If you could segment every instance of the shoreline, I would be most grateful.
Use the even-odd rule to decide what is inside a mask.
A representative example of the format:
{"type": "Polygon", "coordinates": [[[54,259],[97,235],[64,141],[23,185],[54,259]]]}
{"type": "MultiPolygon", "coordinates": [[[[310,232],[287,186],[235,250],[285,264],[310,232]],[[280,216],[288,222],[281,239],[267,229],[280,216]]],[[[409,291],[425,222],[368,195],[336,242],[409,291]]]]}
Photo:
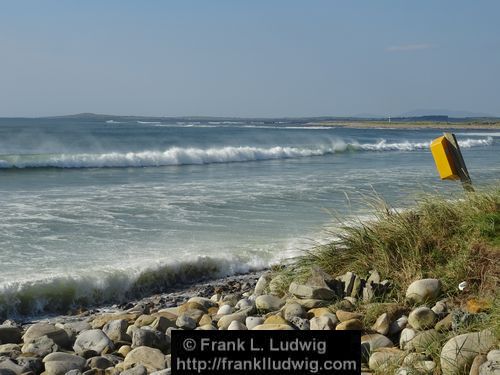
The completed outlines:
{"type": "Polygon", "coordinates": [[[324,122],[311,122],[306,124],[306,126],[316,126],[335,127],[359,129],[375,129],[379,128],[399,130],[418,129],[464,129],[487,130],[500,130],[500,123],[493,123],[489,124],[479,123],[458,123],[422,122],[376,122],[372,121],[340,122],[331,122],[328,121],[324,122]]]}

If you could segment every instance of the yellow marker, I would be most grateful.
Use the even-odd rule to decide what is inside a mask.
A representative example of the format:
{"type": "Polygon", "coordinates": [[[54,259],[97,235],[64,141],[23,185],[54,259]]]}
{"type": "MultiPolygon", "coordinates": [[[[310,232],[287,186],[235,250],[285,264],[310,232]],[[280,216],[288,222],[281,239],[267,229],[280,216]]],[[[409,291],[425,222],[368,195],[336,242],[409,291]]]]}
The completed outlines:
{"type": "Polygon", "coordinates": [[[444,135],[432,141],[430,148],[438,171],[441,179],[446,180],[456,180],[460,179],[454,160],[455,156],[453,152],[453,146],[444,135]]]}

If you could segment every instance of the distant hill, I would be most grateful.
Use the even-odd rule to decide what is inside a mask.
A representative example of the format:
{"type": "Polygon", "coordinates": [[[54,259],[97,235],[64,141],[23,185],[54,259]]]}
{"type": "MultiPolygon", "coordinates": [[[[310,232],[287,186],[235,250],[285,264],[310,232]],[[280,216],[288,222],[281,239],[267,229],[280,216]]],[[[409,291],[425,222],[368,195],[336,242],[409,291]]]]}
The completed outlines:
{"type": "Polygon", "coordinates": [[[476,118],[495,117],[488,114],[475,112],[464,111],[458,110],[436,109],[418,109],[401,114],[400,117],[410,117],[433,116],[446,116],[454,118],[476,118]]]}

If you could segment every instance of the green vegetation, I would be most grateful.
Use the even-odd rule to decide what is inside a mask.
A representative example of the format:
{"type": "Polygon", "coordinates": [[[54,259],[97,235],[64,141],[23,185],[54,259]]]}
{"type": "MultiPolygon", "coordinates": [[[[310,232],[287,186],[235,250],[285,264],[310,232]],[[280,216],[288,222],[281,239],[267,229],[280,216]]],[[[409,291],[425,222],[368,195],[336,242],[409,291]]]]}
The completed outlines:
{"type": "Polygon", "coordinates": [[[333,276],[337,276],[349,271],[362,275],[367,275],[369,270],[375,269],[396,285],[391,296],[392,300],[401,301],[408,285],[414,280],[422,278],[438,278],[443,282],[446,293],[453,298],[465,299],[471,296],[478,298],[495,299],[500,275],[500,189],[488,192],[466,193],[461,197],[452,201],[443,197],[427,196],[420,199],[414,208],[399,212],[391,208],[381,198],[374,198],[371,202],[376,219],[356,225],[343,225],[337,240],[328,244],[318,246],[282,270],[284,280],[288,279],[287,275],[302,275],[304,279],[312,265],[318,265],[325,271],[333,276]],[[469,286],[466,292],[459,292],[458,284],[465,280],[469,286]]]}

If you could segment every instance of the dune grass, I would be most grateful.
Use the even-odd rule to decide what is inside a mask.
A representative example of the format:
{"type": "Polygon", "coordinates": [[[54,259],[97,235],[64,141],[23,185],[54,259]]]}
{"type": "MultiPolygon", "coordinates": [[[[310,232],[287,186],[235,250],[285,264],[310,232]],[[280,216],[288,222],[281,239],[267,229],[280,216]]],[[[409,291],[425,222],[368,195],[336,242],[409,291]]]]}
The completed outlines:
{"type": "Polygon", "coordinates": [[[391,280],[395,284],[393,299],[401,300],[408,285],[416,279],[430,277],[440,278],[443,283],[445,292],[452,297],[463,298],[472,295],[494,300],[500,276],[500,188],[486,192],[466,193],[452,200],[437,196],[425,196],[419,199],[413,208],[402,211],[393,210],[388,204],[378,197],[371,200],[375,220],[361,222],[357,225],[343,225],[336,241],[315,247],[283,271],[288,274],[305,275],[312,265],[318,265],[325,271],[333,276],[338,276],[350,270],[360,275],[367,275],[369,270],[376,269],[383,277],[391,280]],[[465,280],[469,286],[466,293],[458,291],[458,284],[465,280]]]}

